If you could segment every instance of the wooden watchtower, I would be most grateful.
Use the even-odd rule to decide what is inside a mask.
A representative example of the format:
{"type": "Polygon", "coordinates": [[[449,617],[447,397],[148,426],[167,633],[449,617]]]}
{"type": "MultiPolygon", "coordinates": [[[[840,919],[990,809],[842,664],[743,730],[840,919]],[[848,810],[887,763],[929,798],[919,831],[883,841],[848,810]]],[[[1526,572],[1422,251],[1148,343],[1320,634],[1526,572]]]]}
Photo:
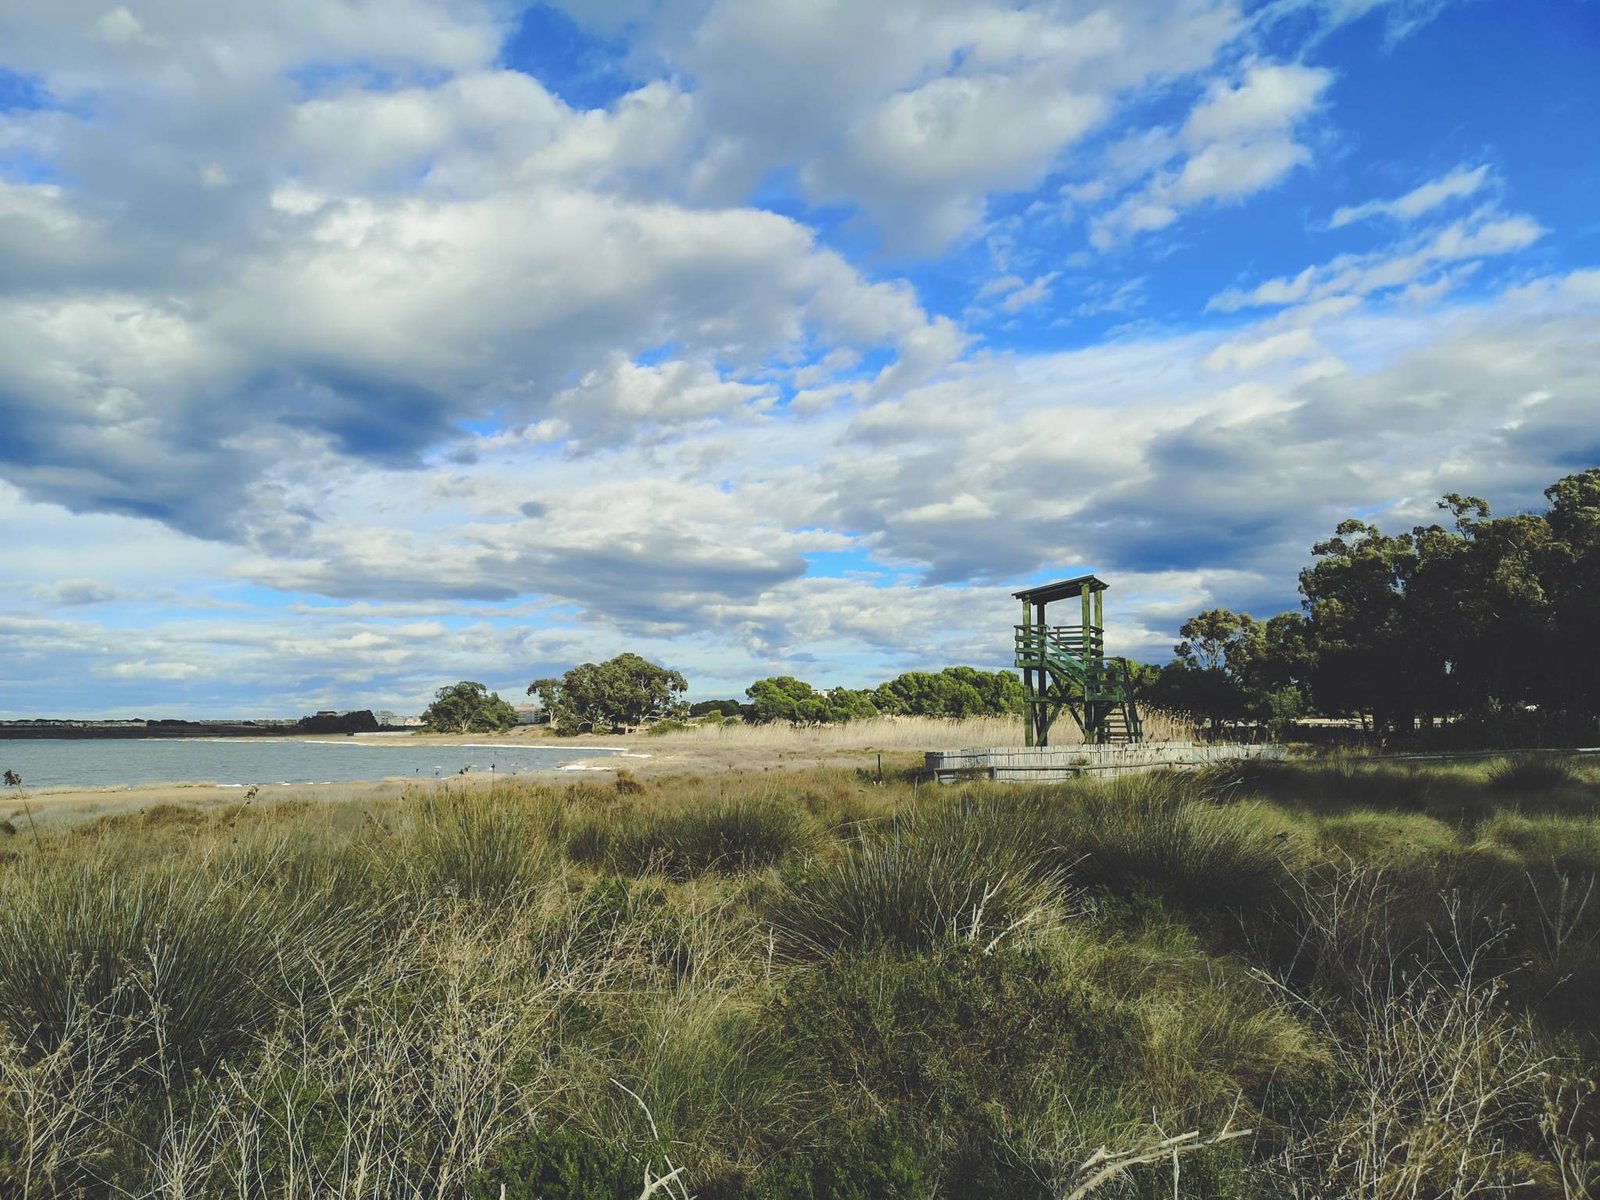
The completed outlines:
{"type": "Polygon", "coordinates": [[[1109,585],[1089,574],[1013,593],[1023,604],[1023,622],[1015,627],[1015,666],[1021,670],[1025,689],[1026,745],[1047,747],[1051,726],[1064,710],[1072,716],[1088,744],[1137,743],[1143,736],[1126,659],[1104,657],[1103,593],[1109,585]],[[1050,625],[1047,619],[1047,605],[1072,598],[1080,601],[1079,624],[1050,625]]]}

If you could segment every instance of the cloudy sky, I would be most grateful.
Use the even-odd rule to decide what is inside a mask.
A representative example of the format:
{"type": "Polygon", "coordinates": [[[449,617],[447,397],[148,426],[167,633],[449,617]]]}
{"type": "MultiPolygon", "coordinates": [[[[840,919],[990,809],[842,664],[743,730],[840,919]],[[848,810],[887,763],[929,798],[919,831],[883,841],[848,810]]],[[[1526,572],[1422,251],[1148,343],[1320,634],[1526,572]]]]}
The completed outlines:
{"type": "Polygon", "coordinates": [[[326,706],[419,710],[439,684],[473,677],[518,698],[529,679],[632,648],[685,671],[695,696],[731,695],[772,672],[849,685],[954,662],[1007,666],[1013,588],[1090,569],[1105,577],[1112,649],[1162,661],[1184,616],[1217,603],[1265,614],[1296,606],[1295,578],[1312,542],[1353,513],[1399,527],[1429,518],[1442,491],[1481,493],[1500,511],[1539,507],[1546,484],[1600,461],[1600,10],[1585,0],[582,0],[533,7],[483,0],[0,0],[0,715],[292,715],[326,706]]]}

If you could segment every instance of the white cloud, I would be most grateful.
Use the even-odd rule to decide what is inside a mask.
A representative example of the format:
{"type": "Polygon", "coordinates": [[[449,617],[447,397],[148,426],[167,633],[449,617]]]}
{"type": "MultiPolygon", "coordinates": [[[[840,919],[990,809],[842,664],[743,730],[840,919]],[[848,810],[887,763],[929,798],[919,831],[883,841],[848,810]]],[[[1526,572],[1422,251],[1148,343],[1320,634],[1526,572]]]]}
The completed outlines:
{"type": "Polygon", "coordinates": [[[1330,228],[1340,228],[1355,222],[1377,216],[1388,216],[1403,222],[1409,222],[1447,202],[1475,194],[1489,182],[1489,168],[1486,164],[1473,168],[1458,168],[1441,177],[1423,184],[1398,198],[1386,201],[1377,200],[1337,209],[1330,222],[1330,228]]]}
{"type": "Polygon", "coordinates": [[[1330,71],[1293,64],[1253,63],[1237,83],[1215,82],[1203,100],[1193,109],[1182,127],[1182,140],[1191,147],[1206,147],[1216,143],[1247,142],[1261,138],[1276,138],[1313,110],[1332,77],[1330,71]]]}
{"type": "Polygon", "coordinates": [[[1143,280],[1079,276],[1078,216],[1103,246],[1175,224],[1195,208],[1254,196],[1316,163],[1331,71],[1256,58],[1268,17],[1219,0],[690,4],[633,10],[631,70],[654,79],[588,112],[498,62],[509,10],[469,1],[63,3],[0,11],[0,63],[36,78],[61,107],[0,116],[1,185],[0,503],[9,577],[0,583],[0,710],[19,712],[39,685],[81,712],[133,706],[161,678],[175,709],[294,712],[353,703],[412,709],[448,678],[482,678],[497,687],[635,647],[726,694],[778,666],[844,683],[957,660],[1004,665],[1013,585],[1038,573],[1091,565],[1115,578],[1118,645],[1159,654],[1187,606],[1280,603],[1308,542],[1354,508],[1405,517],[1442,489],[1475,490],[1525,503],[1592,442],[1600,287],[1583,271],[1453,300],[1468,273],[1535,244],[1539,221],[1479,204],[1490,169],[1467,166],[1400,197],[1342,210],[1335,224],[1381,215],[1407,223],[1393,245],[1225,292],[1215,309],[1283,308],[1222,331],[1183,332],[1168,293],[1149,296],[1150,319],[1099,345],[1020,354],[940,313],[961,306],[828,247],[861,244],[861,217],[901,252],[990,240],[917,278],[966,279],[975,262],[994,264],[968,319],[1028,311],[1031,325],[1140,307],[1143,280]],[[1149,129],[1119,119],[1188,102],[1188,114],[1149,129]],[[795,217],[750,204],[788,186],[795,217]],[[803,202],[830,203],[825,244],[803,202]],[[997,194],[1045,190],[1002,210],[997,194]]]}
{"type": "MultiPolygon", "coordinates": [[[[1313,4],[1322,9],[1330,27],[1357,20],[1372,13],[1381,13],[1384,19],[1386,43],[1391,47],[1429,23],[1447,7],[1451,0],[1312,0],[1313,4]]],[[[1285,7],[1304,7],[1303,2],[1295,2],[1285,7]]]]}
{"type": "MultiPolygon", "coordinates": [[[[698,151],[690,177],[693,193],[721,202],[747,195],[768,171],[795,163],[812,198],[856,205],[869,215],[894,248],[919,253],[940,249],[981,223],[989,194],[1033,187],[1132,94],[1204,68],[1247,27],[1231,0],[1125,0],[1068,6],[1004,4],[989,0],[893,0],[869,5],[782,0],[760,6],[718,1],[699,14],[670,8],[643,24],[654,50],[691,78],[698,151]]],[[[576,18],[593,19],[585,6],[573,5],[576,18]]]]}
{"type": "Polygon", "coordinates": [[[1207,308],[1228,313],[1251,307],[1306,303],[1339,296],[1365,296],[1400,288],[1414,289],[1453,265],[1513,253],[1534,244],[1545,232],[1535,219],[1521,214],[1506,215],[1485,207],[1467,217],[1438,228],[1422,230],[1403,244],[1364,254],[1342,255],[1327,263],[1308,267],[1294,276],[1270,279],[1249,290],[1229,289],[1212,298],[1207,308]]]}
{"type": "MultiPolygon", "coordinates": [[[[692,401],[669,446],[601,450],[578,461],[524,439],[490,440],[475,459],[405,473],[354,462],[311,464],[302,478],[273,467],[286,509],[315,507],[321,519],[292,542],[249,555],[171,534],[153,543],[127,518],[72,518],[10,496],[14,516],[39,537],[14,553],[23,587],[0,602],[0,649],[24,675],[46,661],[115,690],[184,663],[196,669],[170,686],[212,696],[222,680],[282,712],[357,702],[411,708],[444,678],[488,676],[494,687],[633,646],[682,666],[704,691],[730,691],[776,668],[837,682],[867,682],[905,668],[966,661],[1003,665],[1012,586],[1040,572],[1090,566],[1111,577],[1118,648],[1159,657],[1184,613],[1211,601],[1258,609],[1294,603],[1287,589],[1311,542],[1352,511],[1379,512],[1390,524],[1428,518],[1431,498],[1450,489],[1491,494],[1501,508],[1532,502],[1576,454],[1599,453],[1590,410],[1600,379],[1600,286],[1582,272],[1519,286],[1484,304],[1379,313],[1335,302],[1295,310],[1229,336],[1186,334],[1045,355],[989,355],[857,412],[771,413],[733,439],[694,412],[740,401],[732,394],[692,401]],[[167,570],[183,579],[203,569],[274,588],[365,600],[278,612],[206,612],[137,622],[137,637],[110,638],[95,612],[119,614],[167,570]],[[28,615],[65,598],[40,592],[61,578],[108,598],[71,621],[28,615]],[[864,552],[860,578],[807,575],[802,556],[816,549],[864,552]],[[472,632],[428,617],[483,613],[472,632]],[[97,547],[52,545],[92,526],[97,547]],[[574,616],[531,616],[527,595],[574,616]],[[1303,370],[1308,354],[1335,369],[1303,370]]],[[[718,388],[693,362],[616,366],[586,384],[610,405],[629,405],[631,390],[718,388]]],[[[0,708],[27,707],[13,690],[0,708]]]]}
{"type": "Polygon", "coordinates": [[[770,408],[776,399],[770,388],[722,379],[710,364],[679,361],[644,367],[617,355],[603,366],[586,374],[577,386],[557,395],[551,405],[551,422],[559,427],[548,435],[563,440],[571,452],[582,453],[644,441],[658,441],[673,435],[756,415],[770,408]]]}
{"type": "Polygon", "coordinates": [[[1102,251],[1135,236],[1164,228],[1176,221],[1183,209],[1206,203],[1233,201],[1268,188],[1311,159],[1311,149],[1300,139],[1299,126],[1312,115],[1334,76],[1327,70],[1298,65],[1255,62],[1246,67],[1236,82],[1215,81],[1177,131],[1124,143],[1109,165],[1108,186],[1138,167],[1152,172],[1144,184],[1090,222],[1090,242],[1102,251]]]}

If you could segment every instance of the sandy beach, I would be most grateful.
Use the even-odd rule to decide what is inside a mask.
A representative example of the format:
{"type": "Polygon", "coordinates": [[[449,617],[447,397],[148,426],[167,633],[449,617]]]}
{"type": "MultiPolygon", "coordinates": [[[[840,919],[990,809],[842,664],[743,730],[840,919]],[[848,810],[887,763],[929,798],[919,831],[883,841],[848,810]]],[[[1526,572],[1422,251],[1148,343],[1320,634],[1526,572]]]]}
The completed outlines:
{"type": "MultiPolygon", "coordinates": [[[[698,729],[667,734],[589,735],[559,738],[543,730],[520,729],[502,734],[404,734],[410,744],[458,747],[464,752],[487,745],[547,745],[564,749],[593,749],[595,754],[549,770],[520,772],[514,778],[557,784],[572,783],[589,774],[610,779],[620,769],[642,780],[837,767],[876,769],[880,753],[886,768],[903,769],[921,762],[921,751],[952,743],[979,744],[1007,734],[980,722],[938,723],[912,720],[863,724],[851,729],[794,730],[785,727],[730,727],[724,730],[698,729]]],[[[370,782],[270,785],[253,789],[178,781],[123,787],[10,791],[0,797],[0,815],[22,834],[30,818],[43,830],[169,805],[203,809],[286,800],[354,801],[392,797],[407,788],[488,787],[509,776],[477,770],[438,781],[398,777],[370,782]]],[[[391,741],[395,735],[355,735],[359,741],[391,741]]]]}

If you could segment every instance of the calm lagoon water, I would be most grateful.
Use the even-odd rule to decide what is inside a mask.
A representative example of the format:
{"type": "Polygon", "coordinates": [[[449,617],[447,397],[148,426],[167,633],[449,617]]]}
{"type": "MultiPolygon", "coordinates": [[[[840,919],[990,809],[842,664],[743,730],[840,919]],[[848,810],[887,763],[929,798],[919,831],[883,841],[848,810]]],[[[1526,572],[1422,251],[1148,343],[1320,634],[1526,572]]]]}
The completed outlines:
{"type": "Polygon", "coordinates": [[[390,740],[344,738],[144,739],[0,739],[0,771],[14,770],[28,789],[66,787],[110,787],[165,782],[211,783],[243,786],[288,783],[327,783],[369,781],[395,777],[429,779],[453,776],[464,767],[503,774],[553,769],[578,759],[601,757],[607,752],[591,747],[563,748],[493,743],[490,738],[478,744],[422,745],[401,737],[390,740]]]}

